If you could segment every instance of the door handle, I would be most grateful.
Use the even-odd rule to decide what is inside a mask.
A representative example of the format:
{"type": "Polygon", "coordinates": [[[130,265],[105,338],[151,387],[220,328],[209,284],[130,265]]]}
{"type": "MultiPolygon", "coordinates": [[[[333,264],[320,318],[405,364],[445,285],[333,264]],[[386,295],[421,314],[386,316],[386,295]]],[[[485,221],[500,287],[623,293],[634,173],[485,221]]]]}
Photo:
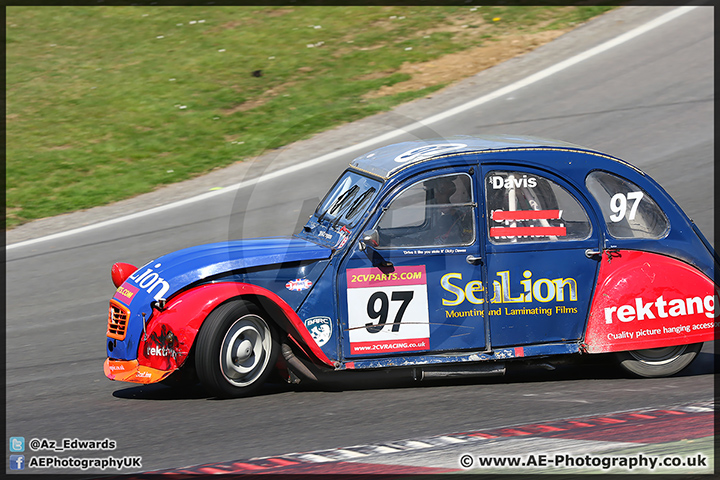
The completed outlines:
{"type": "Polygon", "coordinates": [[[586,249],[585,251],[585,255],[587,258],[591,258],[596,257],[602,255],[602,251],[598,250],[586,249]]]}
{"type": "Polygon", "coordinates": [[[476,257],[472,255],[468,255],[466,258],[467,263],[474,265],[478,262],[481,264],[482,264],[482,257],[476,257]]]}

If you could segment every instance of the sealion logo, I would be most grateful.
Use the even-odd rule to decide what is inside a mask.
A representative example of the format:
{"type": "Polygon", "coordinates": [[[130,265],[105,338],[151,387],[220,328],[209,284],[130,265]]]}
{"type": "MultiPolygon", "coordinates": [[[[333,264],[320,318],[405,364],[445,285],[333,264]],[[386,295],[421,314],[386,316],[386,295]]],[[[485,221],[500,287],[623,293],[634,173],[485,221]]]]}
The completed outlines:
{"type": "Polygon", "coordinates": [[[449,143],[445,144],[436,144],[417,147],[399,155],[393,160],[397,163],[405,163],[414,162],[432,157],[440,154],[457,150],[466,147],[466,144],[456,143],[449,143]]]}
{"type": "MultiPolygon", "coordinates": [[[[136,283],[141,288],[148,292],[148,294],[153,295],[153,291],[158,287],[154,294],[154,299],[158,300],[164,296],[169,291],[170,287],[169,283],[161,277],[157,272],[153,272],[153,269],[148,268],[140,275],[140,268],[128,278],[136,283]]],[[[157,268],[161,267],[161,263],[156,263],[153,268],[157,268]]]]}
{"type": "Polygon", "coordinates": [[[322,347],[324,345],[328,342],[332,335],[332,320],[328,317],[312,317],[304,321],[305,325],[318,346],[322,347]]]}

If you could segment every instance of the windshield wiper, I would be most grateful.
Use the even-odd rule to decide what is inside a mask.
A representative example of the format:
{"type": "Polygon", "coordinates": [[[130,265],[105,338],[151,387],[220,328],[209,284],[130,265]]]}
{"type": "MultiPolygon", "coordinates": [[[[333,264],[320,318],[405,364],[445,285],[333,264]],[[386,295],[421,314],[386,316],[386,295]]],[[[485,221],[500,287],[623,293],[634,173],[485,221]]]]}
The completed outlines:
{"type": "MultiPolygon", "coordinates": [[[[365,206],[370,199],[372,195],[375,191],[375,187],[371,187],[360,195],[352,204],[347,211],[344,216],[345,219],[349,221],[359,210],[365,206]]],[[[340,216],[338,216],[333,223],[333,226],[336,226],[340,219],[340,216]]]]}
{"type": "Polygon", "coordinates": [[[350,197],[351,199],[359,189],[359,185],[353,185],[350,189],[345,192],[338,197],[329,208],[318,217],[318,222],[320,222],[324,219],[327,214],[332,215],[341,208],[350,197]]]}

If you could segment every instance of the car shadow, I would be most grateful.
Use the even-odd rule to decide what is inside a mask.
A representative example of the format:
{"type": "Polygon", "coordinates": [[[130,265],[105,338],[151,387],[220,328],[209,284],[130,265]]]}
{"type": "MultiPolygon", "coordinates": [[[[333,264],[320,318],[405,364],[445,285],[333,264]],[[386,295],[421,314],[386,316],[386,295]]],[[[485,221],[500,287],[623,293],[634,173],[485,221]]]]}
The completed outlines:
{"type": "MultiPolygon", "coordinates": [[[[616,364],[612,354],[598,354],[582,356],[573,356],[566,362],[549,361],[548,363],[526,364],[519,362],[508,362],[505,375],[482,377],[468,377],[436,378],[428,380],[415,379],[411,370],[353,371],[346,371],[333,374],[330,380],[322,382],[312,382],[304,381],[299,384],[289,384],[279,381],[268,382],[252,397],[257,397],[296,392],[336,392],[365,390],[416,388],[428,388],[445,386],[488,385],[515,383],[562,382],[566,381],[626,379],[631,378],[642,380],[627,373],[616,364]]],[[[214,401],[226,400],[209,395],[199,383],[191,386],[173,387],[162,384],[138,385],[113,391],[113,397],[131,400],[165,401],[170,400],[195,400],[204,399],[214,401]]],[[[715,357],[713,353],[700,352],[692,364],[673,377],[689,377],[707,375],[712,375],[715,370],[715,357]]]]}
{"type": "MultiPolygon", "coordinates": [[[[342,377],[328,384],[310,383],[302,383],[294,388],[298,391],[322,391],[329,392],[380,389],[417,388],[428,388],[445,386],[490,385],[521,383],[559,382],[590,380],[614,380],[633,379],[639,381],[644,380],[623,370],[616,362],[613,354],[596,354],[580,356],[573,355],[557,362],[557,358],[546,363],[526,364],[519,362],[507,362],[505,375],[474,377],[435,378],[427,380],[414,380],[410,374],[403,375],[382,375],[383,372],[348,372],[342,377]]],[[[671,377],[688,377],[710,375],[715,371],[715,356],[711,353],[701,352],[689,367],[671,377]]]]}
{"type": "MultiPolygon", "coordinates": [[[[137,385],[117,390],[112,393],[113,397],[131,400],[147,400],[156,401],[179,400],[198,400],[202,399],[213,400],[225,400],[214,396],[210,394],[198,383],[194,385],[181,387],[162,384],[137,385]]],[[[252,397],[256,397],[285,393],[293,390],[293,386],[285,383],[275,382],[268,382],[252,397]]]]}
{"type": "Polygon", "coordinates": [[[205,398],[210,397],[199,385],[182,389],[171,387],[161,384],[150,384],[146,385],[139,385],[121,389],[114,391],[112,395],[117,398],[137,400],[188,400],[205,398]]]}

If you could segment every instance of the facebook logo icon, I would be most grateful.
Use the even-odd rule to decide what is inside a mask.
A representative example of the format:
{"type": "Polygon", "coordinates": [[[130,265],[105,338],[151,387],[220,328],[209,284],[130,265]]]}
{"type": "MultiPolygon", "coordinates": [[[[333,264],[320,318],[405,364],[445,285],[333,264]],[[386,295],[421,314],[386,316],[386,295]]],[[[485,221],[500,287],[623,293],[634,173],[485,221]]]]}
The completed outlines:
{"type": "Polygon", "coordinates": [[[23,455],[10,455],[10,459],[9,466],[11,470],[23,470],[25,466],[25,456],[23,455]]]}

